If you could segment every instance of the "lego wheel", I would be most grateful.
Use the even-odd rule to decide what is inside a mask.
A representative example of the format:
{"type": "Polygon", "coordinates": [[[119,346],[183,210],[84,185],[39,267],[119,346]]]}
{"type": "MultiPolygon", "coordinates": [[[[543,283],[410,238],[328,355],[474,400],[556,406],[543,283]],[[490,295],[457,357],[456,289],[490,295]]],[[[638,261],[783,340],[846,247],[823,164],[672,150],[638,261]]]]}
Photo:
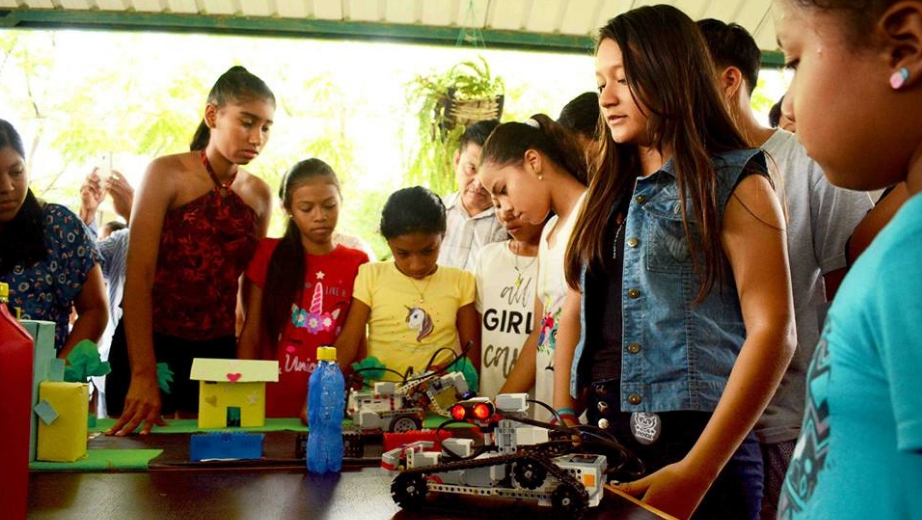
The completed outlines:
{"type": "Polygon", "coordinates": [[[585,498],[582,495],[575,487],[567,483],[562,483],[554,491],[551,496],[552,506],[556,514],[563,518],[580,518],[585,511],[588,505],[585,498]]]}
{"type": "Polygon", "coordinates": [[[390,422],[388,432],[399,433],[417,430],[421,428],[422,424],[417,418],[410,416],[397,416],[390,422]]]}
{"type": "Polygon", "coordinates": [[[425,478],[420,474],[400,473],[394,479],[391,486],[391,495],[397,505],[406,510],[414,510],[419,508],[423,503],[428,492],[427,485],[425,478]]]}
{"type": "Polygon", "coordinates": [[[536,489],[544,483],[547,475],[547,469],[530,459],[526,459],[516,462],[513,468],[513,475],[517,484],[523,488],[531,490],[536,489]]]}

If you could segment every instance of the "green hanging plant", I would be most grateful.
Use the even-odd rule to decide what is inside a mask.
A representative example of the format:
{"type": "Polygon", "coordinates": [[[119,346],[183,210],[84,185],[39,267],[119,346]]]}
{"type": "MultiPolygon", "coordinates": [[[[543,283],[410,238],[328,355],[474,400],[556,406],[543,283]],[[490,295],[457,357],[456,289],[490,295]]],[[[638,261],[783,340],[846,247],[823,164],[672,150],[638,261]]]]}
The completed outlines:
{"type": "Polygon", "coordinates": [[[505,85],[502,78],[493,75],[486,60],[482,57],[457,63],[446,72],[417,76],[407,87],[408,106],[418,114],[415,146],[410,152],[410,158],[405,177],[405,185],[424,185],[443,196],[454,189],[453,155],[466,125],[483,120],[499,120],[502,115],[505,85]]]}

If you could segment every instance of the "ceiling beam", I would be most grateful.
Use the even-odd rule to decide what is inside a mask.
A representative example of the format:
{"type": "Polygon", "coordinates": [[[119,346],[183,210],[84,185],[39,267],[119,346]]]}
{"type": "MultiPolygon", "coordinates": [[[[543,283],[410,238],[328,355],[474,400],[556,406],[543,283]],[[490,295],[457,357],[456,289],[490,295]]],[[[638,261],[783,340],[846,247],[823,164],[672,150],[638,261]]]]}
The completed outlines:
{"type": "MultiPolygon", "coordinates": [[[[43,29],[80,29],[121,31],[188,32],[231,34],[265,37],[334,39],[456,46],[460,28],[451,26],[436,26],[331,20],[191,14],[123,12],[117,11],[90,11],[51,9],[14,9],[0,11],[0,28],[43,29]]],[[[543,34],[505,30],[482,29],[480,33],[487,48],[582,54],[587,55],[593,53],[594,43],[591,37],[559,34],[543,34]]],[[[783,57],[778,52],[763,52],[763,66],[778,67],[783,66],[783,57]]]]}

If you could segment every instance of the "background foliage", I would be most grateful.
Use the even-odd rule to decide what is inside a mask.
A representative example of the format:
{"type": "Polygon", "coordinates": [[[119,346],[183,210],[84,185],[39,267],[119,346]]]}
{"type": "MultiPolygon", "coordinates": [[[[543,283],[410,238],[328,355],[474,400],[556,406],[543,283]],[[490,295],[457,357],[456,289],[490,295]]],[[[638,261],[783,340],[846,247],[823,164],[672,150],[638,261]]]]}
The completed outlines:
{"type": "MultiPolygon", "coordinates": [[[[11,121],[24,137],[33,190],[41,197],[78,208],[81,180],[108,153],[116,167],[137,187],[147,163],[157,155],[185,151],[200,119],[207,93],[216,78],[233,64],[241,64],[264,79],[276,95],[278,105],[271,139],[263,154],[247,168],[275,188],[289,166],[309,156],[319,157],[335,168],[344,188],[344,206],[338,230],[366,238],[381,257],[387,248],[376,232],[381,205],[392,191],[411,182],[427,185],[443,195],[455,189],[452,178],[433,176],[433,157],[450,157],[454,149],[428,147],[428,160],[418,160],[428,129],[421,125],[423,100],[413,88],[414,80],[451,69],[454,64],[482,59],[492,76],[504,81],[504,121],[522,120],[539,111],[554,117],[568,100],[594,87],[593,57],[405,45],[201,35],[0,29],[0,117],[11,121]]],[[[780,92],[781,81],[772,78],[774,87],[756,89],[755,106],[765,112],[780,92]]],[[[285,223],[280,210],[273,219],[270,235],[280,235],[285,223]]]]}
{"type": "MultiPolygon", "coordinates": [[[[407,185],[422,184],[439,193],[450,193],[455,187],[453,158],[465,125],[454,120],[448,110],[452,102],[501,100],[505,89],[504,80],[492,74],[488,62],[480,55],[478,58],[459,62],[442,71],[437,71],[418,75],[406,86],[406,99],[409,112],[417,114],[416,125],[408,129],[409,133],[417,138],[405,140],[409,146],[404,155],[409,161],[405,171],[404,180],[407,185]]],[[[498,106],[496,116],[501,116],[502,105],[498,106]]]]}

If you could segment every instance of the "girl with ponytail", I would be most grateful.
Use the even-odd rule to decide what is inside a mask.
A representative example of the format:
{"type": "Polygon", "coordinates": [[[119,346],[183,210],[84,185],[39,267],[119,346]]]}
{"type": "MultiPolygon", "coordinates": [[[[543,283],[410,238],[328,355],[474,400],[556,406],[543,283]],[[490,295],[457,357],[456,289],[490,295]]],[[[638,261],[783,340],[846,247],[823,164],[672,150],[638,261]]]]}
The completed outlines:
{"type": "Polygon", "coordinates": [[[268,184],[242,168],[258,156],[267,142],[275,111],[275,97],[263,81],[240,66],[235,66],[220,76],[208,96],[203,119],[188,152],[158,157],[148,167],[133,206],[123,304],[124,316],[114,335],[109,359],[112,369],[107,379],[107,406],[110,414],[121,416],[108,434],[127,435],[141,425],[144,434],[155,424],[164,424],[161,415],[196,414],[198,410],[198,382],[189,380],[192,358],[233,358],[236,352],[235,317],[239,278],[265,233],[271,216],[272,198],[268,184]],[[172,382],[165,390],[160,384],[165,369],[172,373],[172,382]]]}
{"type": "MultiPolygon", "coordinates": [[[[492,195],[501,213],[531,224],[539,225],[545,222],[538,246],[536,294],[534,301],[534,325],[509,376],[499,393],[528,391],[534,385],[536,399],[550,405],[553,399],[555,378],[569,372],[569,360],[562,366],[556,352],[563,299],[568,292],[564,276],[564,258],[571,231],[586,192],[587,166],[582,148],[573,133],[542,114],[538,114],[523,122],[505,123],[496,128],[482,148],[479,174],[481,183],[492,195]]],[[[561,405],[558,415],[571,422],[576,420],[572,409],[561,405]]],[[[539,419],[550,418],[542,408],[535,412],[539,419]]]]}

